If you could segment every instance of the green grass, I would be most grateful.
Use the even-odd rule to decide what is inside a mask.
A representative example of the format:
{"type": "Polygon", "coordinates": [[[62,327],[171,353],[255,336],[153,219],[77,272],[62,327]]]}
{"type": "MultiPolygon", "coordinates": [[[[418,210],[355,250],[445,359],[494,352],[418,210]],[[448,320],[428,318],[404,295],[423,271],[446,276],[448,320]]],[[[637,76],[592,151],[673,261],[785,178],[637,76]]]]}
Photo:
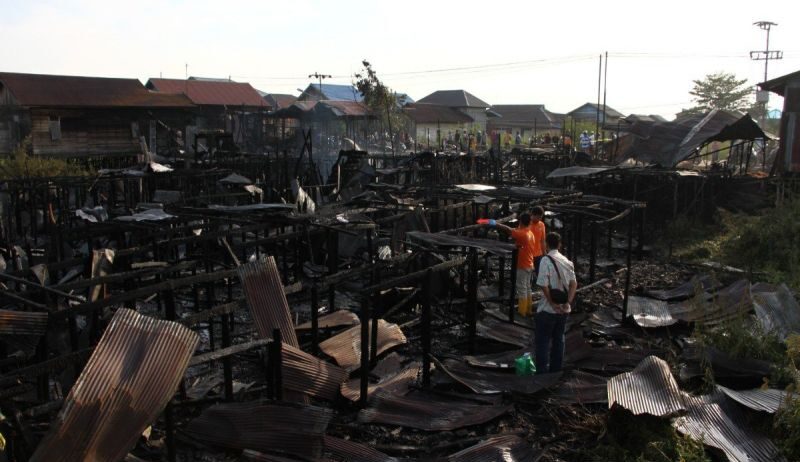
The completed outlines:
{"type": "Polygon", "coordinates": [[[41,178],[63,176],[86,176],[94,173],[80,166],[72,164],[62,159],[33,156],[28,153],[29,142],[25,141],[21,146],[17,148],[9,158],[0,158],[0,179],[16,179],[41,178]]]}
{"type": "Polygon", "coordinates": [[[661,237],[659,248],[662,254],[668,255],[677,260],[694,262],[715,261],[759,274],[759,281],[779,284],[784,283],[793,288],[800,288],[800,200],[795,200],[779,208],[767,209],[759,215],[736,214],[719,209],[713,224],[702,224],[691,221],[684,217],[676,219],[667,226],[661,237]]]}
{"type": "Polygon", "coordinates": [[[608,461],[631,462],[711,462],[701,442],[679,434],[672,426],[669,420],[646,415],[634,416],[628,411],[621,409],[616,409],[609,414],[607,425],[608,430],[598,446],[586,450],[581,456],[581,460],[603,462],[608,461]]]}

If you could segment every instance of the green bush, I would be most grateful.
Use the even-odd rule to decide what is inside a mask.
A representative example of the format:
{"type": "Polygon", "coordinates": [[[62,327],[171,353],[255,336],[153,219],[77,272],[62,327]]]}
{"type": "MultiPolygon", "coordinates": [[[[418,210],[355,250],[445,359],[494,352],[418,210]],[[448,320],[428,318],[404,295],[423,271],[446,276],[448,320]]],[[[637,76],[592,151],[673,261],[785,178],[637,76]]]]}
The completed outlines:
{"type": "Polygon", "coordinates": [[[63,159],[42,157],[29,154],[30,143],[27,139],[13,153],[11,157],[0,160],[0,179],[15,179],[38,178],[64,176],[87,176],[93,173],[79,166],[71,164],[63,159]]]}
{"type": "Polygon", "coordinates": [[[784,282],[795,288],[800,287],[800,200],[794,200],[780,207],[768,210],[763,215],[744,221],[730,231],[734,233],[722,244],[722,255],[732,265],[767,273],[767,280],[777,283],[784,282]]]}

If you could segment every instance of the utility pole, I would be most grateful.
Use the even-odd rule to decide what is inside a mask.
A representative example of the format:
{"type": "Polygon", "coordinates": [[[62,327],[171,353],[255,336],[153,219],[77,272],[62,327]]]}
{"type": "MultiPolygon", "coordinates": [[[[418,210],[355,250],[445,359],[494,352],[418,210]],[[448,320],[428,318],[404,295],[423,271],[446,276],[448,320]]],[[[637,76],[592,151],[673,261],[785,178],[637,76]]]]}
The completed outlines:
{"type": "MultiPolygon", "coordinates": [[[[768,64],[770,59],[779,60],[783,58],[783,52],[778,50],[770,51],[769,44],[770,30],[772,26],[777,26],[777,23],[766,21],[759,21],[752,24],[766,31],[766,48],[762,51],[751,51],[750,56],[751,60],[765,60],[764,71],[764,81],[768,81],[768,64]]],[[[763,105],[761,113],[761,126],[763,127],[765,122],[767,110],[767,106],[769,99],[769,92],[762,90],[757,92],[756,97],[756,102],[763,105]]]]}
{"type": "Polygon", "coordinates": [[[322,84],[323,79],[329,78],[333,77],[331,75],[321,74],[317,72],[314,73],[309,75],[308,74],[308,78],[317,78],[319,81],[320,100],[322,100],[323,91],[322,84]]]}

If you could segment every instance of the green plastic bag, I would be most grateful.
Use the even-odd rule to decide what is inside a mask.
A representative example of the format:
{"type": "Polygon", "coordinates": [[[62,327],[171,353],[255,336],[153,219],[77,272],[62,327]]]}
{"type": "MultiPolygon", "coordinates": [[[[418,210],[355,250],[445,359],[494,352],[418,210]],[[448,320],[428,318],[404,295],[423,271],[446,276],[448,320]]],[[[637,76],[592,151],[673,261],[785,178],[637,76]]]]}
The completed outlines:
{"type": "Polygon", "coordinates": [[[536,366],[529,352],[515,359],[515,368],[517,376],[530,376],[536,374],[536,366]]]}

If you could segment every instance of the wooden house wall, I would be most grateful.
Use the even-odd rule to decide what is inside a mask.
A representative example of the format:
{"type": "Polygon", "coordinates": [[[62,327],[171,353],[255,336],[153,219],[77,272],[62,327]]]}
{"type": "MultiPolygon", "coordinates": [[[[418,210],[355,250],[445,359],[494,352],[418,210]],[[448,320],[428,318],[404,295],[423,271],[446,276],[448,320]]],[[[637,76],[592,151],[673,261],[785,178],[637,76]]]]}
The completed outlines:
{"type": "Polygon", "coordinates": [[[37,111],[32,112],[31,121],[31,130],[33,154],[38,155],[71,157],[127,155],[140,153],[139,140],[133,136],[131,128],[132,117],[85,111],[37,111]],[[60,139],[52,140],[50,128],[50,117],[60,117],[61,134],[60,139]]]}

